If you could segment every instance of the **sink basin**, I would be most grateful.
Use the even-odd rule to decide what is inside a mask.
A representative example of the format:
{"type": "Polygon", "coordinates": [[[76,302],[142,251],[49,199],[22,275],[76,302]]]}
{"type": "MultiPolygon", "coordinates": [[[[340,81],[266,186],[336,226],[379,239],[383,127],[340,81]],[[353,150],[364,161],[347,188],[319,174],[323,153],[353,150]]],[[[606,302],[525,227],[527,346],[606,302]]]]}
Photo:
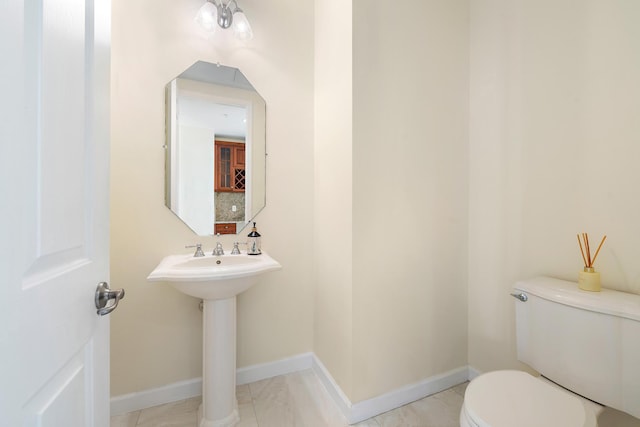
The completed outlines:
{"type": "Polygon", "coordinates": [[[281,269],[281,265],[267,254],[263,252],[261,255],[248,255],[244,253],[237,255],[226,254],[221,256],[207,255],[203,257],[194,257],[190,254],[182,255],[171,255],[164,258],[148,277],[148,281],[157,281],[168,282],[178,290],[188,295],[206,300],[216,300],[234,297],[257,283],[260,274],[267,272],[281,269]]]}

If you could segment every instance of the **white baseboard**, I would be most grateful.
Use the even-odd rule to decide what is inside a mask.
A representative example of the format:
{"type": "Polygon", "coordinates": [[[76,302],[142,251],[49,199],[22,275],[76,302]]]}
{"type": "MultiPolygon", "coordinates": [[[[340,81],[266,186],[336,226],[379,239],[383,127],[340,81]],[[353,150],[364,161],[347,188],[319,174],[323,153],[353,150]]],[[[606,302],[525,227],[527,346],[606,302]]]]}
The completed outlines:
{"type": "MultiPolygon", "coordinates": [[[[202,394],[202,378],[195,378],[144,391],[117,396],[111,398],[111,416],[119,415],[163,404],[191,398],[202,394]]],[[[236,371],[236,385],[241,385],[311,368],[313,361],[313,353],[306,353],[277,361],[240,368],[236,371]]]]}
{"type": "Polygon", "coordinates": [[[311,368],[313,362],[314,354],[310,352],[272,362],[254,365],[237,369],[236,378],[237,385],[241,385],[250,383],[277,376],[300,371],[311,368]]]}
{"type": "Polygon", "coordinates": [[[467,381],[468,377],[468,368],[465,366],[437,375],[430,377],[412,385],[409,385],[370,399],[356,403],[352,407],[351,414],[347,417],[349,422],[353,424],[426,397],[467,381]]]}
{"type": "Polygon", "coordinates": [[[353,404],[344,393],[319,359],[314,354],[313,361],[313,369],[350,424],[355,424],[388,411],[447,389],[468,380],[470,370],[466,366],[437,375],[428,378],[415,384],[403,387],[373,398],[353,404]]]}
{"type": "Polygon", "coordinates": [[[156,388],[128,394],[112,397],[110,402],[111,412],[111,416],[119,415],[163,404],[191,398],[202,394],[202,378],[196,378],[189,380],[183,381],[156,388]]]}
{"type": "Polygon", "coordinates": [[[482,374],[482,372],[471,366],[468,367],[469,372],[468,379],[470,381],[482,374]]]}
{"type": "MultiPolygon", "coordinates": [[[[349,423],[353,424],[364,420],[441,391],[476,377],[481,373],[474,368],[466,366],[433,376],[415,384],[403,387],[370,399],[352,404],[348,398],[319,359],[312,353],[306,353],[273,362],[245,367],[237,370],[236,383],[240,385],[307,369],[313,369],[316,374],[349,423]]],[[[202,387],[202,378],[196,378],[191,380],[183,381],[161,387],[118,396],[111,398],[111,416],[119,415],[154,406],[186,399],[201,395],[202,387]]]]}
{"type": "Polygon", "coordinates": [[[336,404],[340,410],[350,422],[349,417],[353,406],[349,399],[336,382],[319,358],[314,353],[313,358],[313,364],[312,368],[314,372],[318,377],[332,399],[336,404]]]}

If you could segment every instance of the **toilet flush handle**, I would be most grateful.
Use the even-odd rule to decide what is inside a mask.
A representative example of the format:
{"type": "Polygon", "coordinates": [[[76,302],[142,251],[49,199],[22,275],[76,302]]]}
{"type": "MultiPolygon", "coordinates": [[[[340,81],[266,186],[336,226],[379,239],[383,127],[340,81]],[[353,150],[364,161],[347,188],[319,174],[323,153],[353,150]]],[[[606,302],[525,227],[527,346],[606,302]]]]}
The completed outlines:
{"type": "Polygon", "coordinates": [[[511,293],[510,295],[519,300],[523,302],[525,302],[528,300],[528,296],[524,293],[520,292],[522,293],[517,294],[515,293],[511,293]]]}

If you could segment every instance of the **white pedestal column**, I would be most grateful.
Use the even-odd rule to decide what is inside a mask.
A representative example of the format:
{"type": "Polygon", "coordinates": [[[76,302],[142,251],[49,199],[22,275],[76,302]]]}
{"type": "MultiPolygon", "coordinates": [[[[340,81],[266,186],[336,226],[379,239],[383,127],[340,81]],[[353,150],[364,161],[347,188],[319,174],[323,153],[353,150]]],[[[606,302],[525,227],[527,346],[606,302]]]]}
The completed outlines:
{"type": "Polygon", "coordinates": [[[204,300],[203,330],[203,400],[199,410],[199,427],[231,427],[239,422],[239,417],[236,396],[236,297],[220,300],[204,300]]]}

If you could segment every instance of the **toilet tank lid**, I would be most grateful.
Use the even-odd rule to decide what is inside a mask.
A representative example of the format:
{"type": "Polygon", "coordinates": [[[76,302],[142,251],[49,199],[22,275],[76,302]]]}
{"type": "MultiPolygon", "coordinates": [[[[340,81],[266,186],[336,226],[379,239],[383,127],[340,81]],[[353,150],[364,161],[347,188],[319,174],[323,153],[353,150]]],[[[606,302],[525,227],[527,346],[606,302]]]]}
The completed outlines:
{"type": "Polygon", "coordinates": [[[600,313],[626,318],[640,322],[640,295],[633,294],[604,288],[599,292],[593,292],[580,290],[577,283],[554,278],[541,276],[527,280],[518,281],[514,286],[514,290],[531,294],[544,299],[569,306],[600,313]]]}

